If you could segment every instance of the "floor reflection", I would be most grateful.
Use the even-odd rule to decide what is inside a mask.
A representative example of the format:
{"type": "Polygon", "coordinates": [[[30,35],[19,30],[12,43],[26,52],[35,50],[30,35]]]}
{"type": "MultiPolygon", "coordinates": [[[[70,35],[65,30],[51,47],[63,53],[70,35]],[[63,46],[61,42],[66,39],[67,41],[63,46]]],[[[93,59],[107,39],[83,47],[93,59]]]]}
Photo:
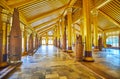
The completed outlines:
{"type": "Polygon", "coordinates": [[[23,64],[19,67],[12,73],[7,76],[6,78],[9,79],[102,79],[96,74],[94,74],[81,64],[77,62],[76,62],[68,57],[68,55],[63,52],[55,47],[53,46],[51,46],[47,45],[49,46],[44,46],[40,47],[34,55],[35,56],[30,56],[24,57],[22,58],[23,64]]]}

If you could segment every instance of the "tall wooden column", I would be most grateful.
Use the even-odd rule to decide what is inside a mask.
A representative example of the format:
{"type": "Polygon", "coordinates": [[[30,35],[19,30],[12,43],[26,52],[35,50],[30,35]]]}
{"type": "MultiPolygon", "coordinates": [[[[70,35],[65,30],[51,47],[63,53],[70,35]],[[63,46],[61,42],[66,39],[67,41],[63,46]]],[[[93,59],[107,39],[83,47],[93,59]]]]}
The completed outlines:
{"type": "Polygon", "coordinates": [[[84,45],[85,41],[85,32],[84,34],[85,30],[84,32],[85,27],[84,29],[84,22],[82,18],[80,25],[80,35],[82,35],[82,41],[84,45]]]}
{"type": "Polygon", "coordinates": [[[75,46],[76,36],[75,28],[72,28],[72,35],[73,33],[72,38],[72,42],[73,46],[75,46]]]}
{"type": "Polygon", "coordinates": [[[22,47],[22,43],[21,32],[20,25],[19,14],[18,9],[15,8],[14,11],[13,15],[13,19],[12,26],[10,34],[10,46],[9,59],[10,63],[15,63],[21,61],[21,55],[22,51],[21,53],[22,47]]]}
{"type": "Polygon", "coordinates": [[[8,16],[6,12],[6,10],[4,10],[1,6],[0,8],[0,67],[6,66],[7,65],[6,61],[7,63],[7,16],[8,16]]]}
{"type": "Polygon", "coordinates": [[[57,28],[55,28],[54,33],[54,44],[57,48],[57,28]]]}
{"type": "Polygon", "coordinates": [[[46,45],[48,45],[48,33],[46,33],[46,45]]]}
{"type": "Polygon", "coordinates": [[[36,33],[35,42],[35,47],[37,50],[38,46],[38,38],[36,33]]]}
{"type": "Polygon", "coordinates": [[[103,35],[102,39],[103,37],[103,45],[105,49],[107,47],[106,42],[106,37],[107,39],[106,34],[104,31],[102,37],[103,35]]]}
{"type": "Polygon", "coordinates": [[[29,43],[28,48],[29,46],[28,50],[28,54],[30,55],[33,55],[33,34],[30,34],[29,39],[29,43]]]}
{"type": "Polygon", "coordinates": [[[62,17],[62,36],[61,34],[62,38],[62,50],[65,51],[66,51],[66,28],[65,23],[65,19],[66,18],[62,17]]]}
{"type": "Polygon", "coordinates": [[[58,22],[57,31],[57,47],[60,48],[60,22],[58,22]]]}
{"type": "Polygon", "coordinates": [[[26,30],[24,30],[24,51],[23,55],[27,55],[28,54],[27,51],[27,37],[28,35],[26,30]]]}
{"type": "Polygon", "coordinates": [[[94,61],[92,55],[92,42],[91,37],[92,37],[91,33],[91,29],[90,16],[90,0],[83,0],[83,14],[84,20],[85,34],[85,41],[86,39],[85,44],[85,56],[84,60],[87,61],[94,61]]]}
{"type": "Polygon", "coordinates": [[[72,31],[72,8],[68,8],[67,13],[67,19],[68,23],[67,21],[68,25],[68,52],[72,52],[72,33],[71,35],[72,31]]]}
{"type": "Polygon", "coordinates": [[[92,14],[93,21],[94,31],[94,50],[95,52],[99,51],[98,46],[98,17],[97,19],[98,15],[98,11],[95,9],[91,12],[92,14]]]}

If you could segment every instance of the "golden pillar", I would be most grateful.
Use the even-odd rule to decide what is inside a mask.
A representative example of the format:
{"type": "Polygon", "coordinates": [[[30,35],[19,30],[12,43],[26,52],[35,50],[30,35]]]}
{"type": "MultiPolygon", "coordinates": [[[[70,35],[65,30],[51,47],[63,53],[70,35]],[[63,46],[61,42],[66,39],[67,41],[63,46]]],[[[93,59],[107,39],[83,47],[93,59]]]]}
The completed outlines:
{"type": "Polygon", "coordinates": [[[57,47],[60,48],[60,22],[58,22],[57,31],[57,47]]]}
{"type": "Polygon", "coordinates": [[[55,38],[54,39],[56,48],[57,46],[57,26],[55,29],[54,35],[55,33],[55,38]]]}
{"type": "Polygon", "coordinates": [[[28,53],[29,55],[33,55],[33,36],[32,32],[29,36],[29,40],[28,43],[29,41],[28,46],[28,53]]]}
{"type": "Polygon", "coordinates": [[[102,37],[103,35],[102,39],[103,37],[103,44],[104,48],[108,47],[106,45],[106,37],[107,39],[106,34],[104,31],[102,37]]]}
{"type": "Polygon", "coordinates": [[[62,39],[62,50],[65,51],[66,51],[66,29],[65,22],[65,18],[63,16],[61,20],[62,22],[62,26],[61,24],[62,31],[61,29],[62,33],[61,32],[62,39]]]}
{"type": "Polygon", "coordinates": [[[27,55],[27,42],[28,38],[27,40],[28,34],[26,30],[24,30],[24,51],[23,55],[27,55]]]}
{"type": "Polygon", "coordinates": [[[7,55],[9,50],[9,45],[10,41],[9,43],[10,35],[10,30],[11,26],[10,28],[10,22],[8,22],[7,25],[7,42],[6,40],[7,44],[6,43],[7,47],[6,50],[7,48],[7,55]]]}
{"type": "Polygon", "coordinates": [[[80,35],[82,35],[82,42],[85,43],[85,38],[84,27],[84,23],[82,18],[80,25],[80,35]]]}
{"type": "Polygon", "coordinates": [[[92,42],[91,37],[92,37],[91,33],[91,29],[90,16],[90,0],[83,0],[83,15],[84,21],[84,25],[85,29],[84,27],[85,31],[84,29],[85,33],[85,55],[84,60],[87,61],[94,61],[93,57],[92,56],[92,42]]]}
{"type": "Polygon", "coordinates": [[[9,18],[8,20],[9,14],[9,12],[1,7],[0,8],[0,67],[3,67],[7,65],[7,54],[8,56],[7,51],[7,24],[9,21],[8,22],[9,18]]]}
{"type": "Polygon", "coordinates": [[[95,52],[99,51],[98,46],[98,17],[97,19],[98,15],[98,11],[96,9],[91,12],[92,14],[93,21],[94,33],[94,50],[95,52]]]}
{"type": "Polygon", "coordinates": [[[72,42],[73,46],[75,46],[76,38],[76,32],[75,28],[72,27],[72,42]]]}
{"type": "Polygon", "coordinates": [[[46,33],[46,45],[48,45],[48,33],[46,33]]]}
{"type": "Polygon", "coordinates": [[[3,22],[3,26],[2,29],[3,33],[3,37],[2,46],[3,44],[2,48],[3,60],[3,62],[6,62],[7,60],[7,55],[6,48],[7,44],[6,46],[7,39],[7,35],[6,32],[7,34],[6,26],[6,22],[3,22]]]}
{"type": "Polygon", "coordinates": [[[68,40],[68,52],[72,52],[72,33],[71,35],[72,29],[72,8],[69,7],[67,11],[67,19],[68,23],[67,21],[68,25],[68,34],[67,32],[68,40]]]}

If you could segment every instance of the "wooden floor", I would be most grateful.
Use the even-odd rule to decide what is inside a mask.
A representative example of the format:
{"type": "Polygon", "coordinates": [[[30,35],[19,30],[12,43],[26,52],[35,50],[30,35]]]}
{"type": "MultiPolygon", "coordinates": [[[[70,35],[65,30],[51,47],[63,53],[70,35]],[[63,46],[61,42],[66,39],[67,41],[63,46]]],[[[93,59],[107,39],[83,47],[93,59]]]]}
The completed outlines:
{"type": "Polygon", "coordinates": [[[120,50],[116,49],[103,49],[102,51],[94,53],[93,51],[93,56],[95,60],[95,62],[77,62],[75,59],[75,53],[70,53],[70,54],[63,52],[59,49],[51,45],[46,46],[44,45],[42,46],[41,46],[33,56],[26,56],[22,58],[23,63],[22,64],[22,65],[18,67],[12,72],[5,77],[5,79],[120,79],[120,74],[119,76],[120,70],[120,50]]]}

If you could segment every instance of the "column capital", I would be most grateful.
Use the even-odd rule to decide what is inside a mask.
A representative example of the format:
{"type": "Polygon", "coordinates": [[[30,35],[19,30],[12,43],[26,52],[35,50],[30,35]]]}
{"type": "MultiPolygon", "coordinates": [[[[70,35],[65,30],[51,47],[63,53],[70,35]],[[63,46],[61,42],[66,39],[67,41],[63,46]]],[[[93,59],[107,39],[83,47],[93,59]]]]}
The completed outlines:
{"type": "Polygon", "coordinates": [[[67,13],[72,13],[72,7],[68,7],[67,9],[67,13]]]}
{"type": "Polygon", "coordinates": [[[97,9],[93,9],[91,12],[92,15],[94,16],[98,16],[98,10],[97,9]]]}

